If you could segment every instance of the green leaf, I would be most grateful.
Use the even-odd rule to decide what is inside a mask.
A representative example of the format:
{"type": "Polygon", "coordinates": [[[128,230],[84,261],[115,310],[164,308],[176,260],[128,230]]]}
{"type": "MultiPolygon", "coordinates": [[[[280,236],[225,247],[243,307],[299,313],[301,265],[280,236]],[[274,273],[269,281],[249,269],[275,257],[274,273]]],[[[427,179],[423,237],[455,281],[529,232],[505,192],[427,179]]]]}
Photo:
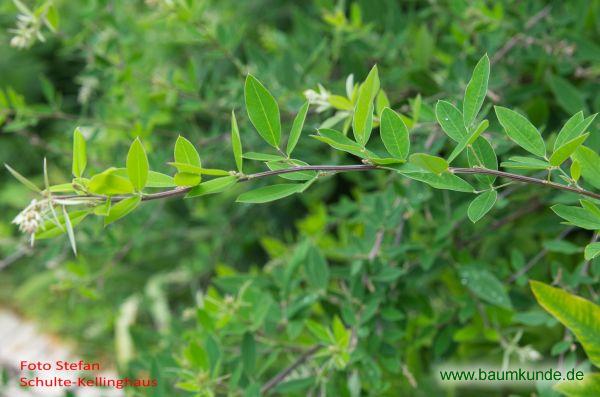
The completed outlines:
{"type": "Polygon", "coordinates": [[[62,207],[63,213],[63,215],[64,223],[69,240],[72,250],[75,256],[77,256],[77,252],[75,236],[74,235],[73,226],[71,222],[70,217],[68,214],[65,206],[62,207]]]}
{"type": "Polygon", "coordinates": [[[351,331],[347,329],[341,319],[336,315],[333,320],[332,327],[334,338],[338,347],[346,348],[350,342],[351,335],[351,331]]]}
{"type": "Polygon", "coordinates": [[[110,196],[118,194],[123,194],[132,193],[134,190],[132,183],[127,179],[118,175],[115,168],[110,168],[99,174],[95,175],[91,178],[87,189],[92,193],[110,196]]]}
{"type": "MultiPolygon", "coordinates": [[[[307,171],[301,171],[282,174],[278,176],[285,179],[303,181],[309,180],[313,178],[317,175],[316,171],[307,171]]],[[[304,166],[308,165],[307,163],[299,160],[289,160],[289,162],[266,162],[267,167],[271,170],[276,170],[293,168],[295,166],[304,166]]]]}
{"type": "Polygon", "coordinates": [[[148,177],[149,167],[148,160],[142,144],[138,137],[136,138],[131,145],[127,156],[126,165],[127,173],[130,181],[133,185],[136,191],[141,192],[146,185],[148,177]]]}
{"type": "MultiPolygon", "coordinates": [[[[417,95],[412,101],[412,103],[410,103],[411,107],[412,117],[412,124],[413,126],[417,124],[420,119],[421,110],[422,106],[422,99],[421,94],[417,94],[417,95]]],[[[411,102],[410,99],[409,102],[411,102]]]]}
{"type": "Polygon", "coordinates": [[[185,172],[179,172],[175,174],[174,179],[176,186],[189,187],[198,185],[201,181],[201,174],[185,172]]]}
{"type": "Polygon", "coordinates": [[[234,111],[232,109],[231,118],[231,136],[232,148],[237,169],[241,174],[243,171],[243,167],[242,148],[240,135],[238,126],[234,111]]]}
{"type": "Polygon", "coordinates": [[[63,183],[65,184],[61,184],[53,185],[49,187],[49,191],[53,193],[71,192],[75,192],[75,190],[72,183],[63,183]]]}
{"type": "Polygon", "coordinates": [[[550,252],[556,252],[565,254],[570,255],[581,252],[581,248],[579,246],[564,240],[552,240],[543,242],[543,247],[550,252]]]}
{"type": "MultiPolygon", "coordinates": [[[[146,188],[159,188],[172,187],[176,186],[172,177],[168,175],[154,171],[148,171],[148,176],[146,184],[146,188]]],[[[125,168],[118,168],[113,170],[113,174],[121,177],[128,178],[127,169],[125,168]]]]}
{"type": "Polygon", "coordinates": [[[40,193],[43,191],[39,188],[32,182],[19,173],[7,164],[6,163],[4,164],[6,168],[17,180],[30,189],[36,192],[40,193]]]}
{"type": "Polygon", "coordinates": [[[102,216],[107,216],[110,210],[111,204],[111,199],[109,196],[105,202],[101,204],[96,206],[93,208],[93,212],[95,215],[102,216]]]}
{"type": "Polygon", "coordinates": [[[54,4],[50,3],[47,8],[47,11],[45,15],[45,20],[50,30],[54,32],[58,29],[59,25],[60,18],[60,14],[58,13],[57,8],[54,4]]]}
{"type": "Polygon", "coordinates": [[[581,165],[578,160],[573,160],[570,167],[569,171],[572,179],[576,182],[578,181],[581,175],[581,165]]]}
{"type": "Polygon", "coordinates": [[[286,153],[289,157],[293,151],[300,137],[304,124],[305,120],[309,107],[309,103],[307,100],[302,106],[298,112],[293,122],[293,123],[288,140],[286,149],[286,153]]]}
{"type": "Polygon", "coordinates": [[[148,176],[146,187],[152,188],[156,188],[171,187],[176,186],[172,177],[168,175],[161,173],[153,171],[149,171],[148,176]]]}
{"type": "Polygon", "coordinates": [[[590,133],[586,133],[566,142],[553,152],[549,160],[550,164],[553,166],[559,166],[570,157],[581,144],[586,140],[590,133]]]}
{"type": "Polygon", "coordinates": [[[390,102],[387,96],[387,95],[383,89],[380,89],[378,94],[377,94],[375,102],[375,106],[376,114],[380,116],[381,117],[385,108],[389,108],[390,106],[390,102]]]}
{"type": "Polygon", "coordinates": [[[73,142],[73,151],[72,172],[75,177],[81,177],[86,167],[87,162],[86,147],[86,142],[79,128],[74,129],[73,142]]]}
{"type": "Polygon", "coordinates": [[[420,168],[416,167],[411,164],[406,164],[396,171],[409,178],[426,183],[435,188],[440,189],[444,189],[456,191],[473,193],[474,189],[469,183],[454,174],[447,172],[443,173],[440,175],[422,172],[420,168]]]}
{"type": "Polygon", "coordinates": [[[201,183],[200,185],[194,186],[186,196],[188,198],[202,196],[210,194],[219,193],[224,191],[237,183],[237,178],[234,176],[224,176],[226,177],[216,178],[206,182],[201,183]]]}
{"type": "Polygon", "coordinates": [[[373,102],[377,93],[379,90],[379,80],[377,67],[375,64],[369,73],[363,84],[361,85],[353,116],[352,124],[355,140],[362,146],[366,145],[369,139],[371,133],[373,117],[374,106],[373,102]]]}
{"type": "MultiPolygon", "coordinates": [[[[493,170],[498,170],[498,164],[497,157],[493,148],[486,138],[481,136],[475,140],[467,152],[467,160],[470,167],[478,166],[493,170]]],[[[491,185],[496,180],[496,176],[490,175],[476,175],[475,177],[484,184],[491,185]]]]}
{"type": "Polygon", "coordinates": [[[590,212],[593,216],[598,218],[599,220],[600,218],[600,208],[593,202],[589,200],[585,199],[580,199],[580,202],[583,208],[590,212]]]}
{"type": "Polygon", "coordinates": [[[549,75],[548,78],[548,82],[558,104],[568,113],[572,114],[586,108],[586,104],[582,95],[576,87],[572,85],[569,81],[559,76],[549,75]]]}
{"type": "Polygon", "coordinates": [[[387,106],[381,113],[380,130],[381,137],[385,147],[392,157],[397,158],[405,161],[408,155],[410,146],[409,133],[408,129],[399,115],[387,106]]]}
{"type": "Polygon", "coordinates": [[[201,167],[201,162],[199,154],[192,143],[184,137],[180,135],[177,140],[175,144],[174,152],[174,156],[175,162],[184,164],[188,164],[194,166],[201,167]]]}
{"type": "Polygon", "coordinates": [[[583,347],[590,360],[595,366],[600,367],[600,320],[600,306],[580,297],[537,281],[532,280],[530,283],[531,288],[538,302],[542,307],[556,318],[565,326],[571,330],[583,347]]]}
{"type": "Polygon", "coordinates": [[[570,380],[563,381],[553,386],[553,389],[569,397],[589,397],[600,396],[600,374],[596,373],[586,373],[583,380],[570,381],[570,380]]]}
{"type": "Polygon", "coordinates": [[[310,246],[307,252],[307,255],[305,263],[305,269],[308,283],[314,288],[320,290],[325,290],[329,284],[330,274],[329,267],[325,258],[319,250],[315,246],[310,246]]]}
{"type": "Polygon", "coordinates": [[[108,214],[104,220],[104,225],[106,226],[125,216],[131,212],[138,207],[141,201],[141,197],[137,196],[133,196],[118,202],[111,207],[108,214]]]}
{"type": "Polygon", "coordinates": [[[391,158],[373,157],[369,156],[369,159],[373,164],[378,165],[383,165],[400,164],[404,163],[407,161],[396,158],[391,158]]]}
{"type": "Polygon", "coordinates": [[[482,266],[473,265],[461,267],[459,271],[462,283],[468,288],[477,296],[487,302],[498,306],[510,309],[512,307],[510,299],[501,281],[500,281],[490,272],[482,266]]]}
{"type": "Polygon", "coordinates": [[[243,158],[251,160],[260,161],[278,161],[285,160],[285,157],[284,157],[280,155],[276,155],[261,153],[251,152],[247,152],[243,154],[243,158]]]}
{"type": "Polygon", "coordinates": [[[595,188],[600,190],[600,155],[591,149],[580,145],[572,155],[572,158],[580,164],[581,168],[581,174],[585,180],[587,182],[595,188]]]}
{"type": "Polygon", "coordinates": [[[545,157],[546,152],[545,145],[540,133],[527,118],[516,112],[510,109],[498,106],[495,106],[496,115],[500,123],[509,137],[516,143],[524,149],[537,156],[541,157],[545,157]]]}
{"type": "Polygon", "coordinates": [[[237,198],[236,202],[247,203],[265,203],[283,198],[299,192],[303,190],[304,184],[290,184],[280,184],[262,187],[242,194],[237,198]]]}
{"type": "Polygon", "coordinates": [[[586,132],[586,130],[596,117],[596,114],[591,115],[584,119],[582,110],[570,118],[565,124],[560,131],[555,141],[553,150],[556,151],[560,146],[586,132]]]}
{"type": "Polygon", "coordinates": [[[410,156],[410,162],[426,170],[434,173],[438,175],[448,170],[449,165],[445,159],[427,154],[423,153],[415,153],[410,156]]]}
{"type": "Polygon", "coordinates": [[[326,344],[330,344],[330,343],[334,342],[333,334],[332,336],[331,331],[323,325],[313,320],[308,319],[305,324],[310,332],[320,341],[326,344]]]}
{"type": "Polygon", "coordinates": [[[330,129],[319,129],[318,131],[319,135],[310,135],[314,138],[325,143],[338,150],[344,151],[364,159],[369,158],[369,151],[365,149],[359,144],[355,142],[340,132],[330,129]]]}
{"type": "Polygon", "coordinates": [[[600,217],[589,211],[584,208],[572,206],[568,206],[563,204],[558,204],[551,207],[552,210],[560,217],[572,224],[581,228],[589,230],[600,230],[600,217]]]}
{"type": "Polygon", "coordinates": [[[231,174],[228,171],[219,169],[209,169],[196,166],[189,164],[174,162],[169,162],[168,164],[177,168],[181,172],[200,175],[227,176],[231,174]]]}
{"type": "Polygon", "coordinates": [[[521,156],[511,156],[508,162],[502,162],[501,166],[505,168],[521,169],[526,170],[544,170],[550,168],[550,163],[544,160],[533,158],[521,156]]]}
{"type": "Polygon", "coordinates": [[[600,255],[600,242],[589,243],[585,248],[584,253],[584,257],[586,261],[589,261],[600,255]]]}
{"type": "Polygon", "coordinates": [[[460,141],[448,158],[448,163],[450,163],[469,145],[473,144],[477,139],[485,130],[489,124],[488,120],[483,120],[478,127],[460,141]]]}
{"type": "Polygon", "coordinates": [[[470,126],[475,119],[480,110],[486,96],[487,92],[490,69],[490,62],[486,53],[479,61],[475,67],[471,79],[466,88],[463,103],[463,118],[465,126],[470,126]]]}
{"type": "Polygon", "coordinates": [[[336,109],[348,111],[348,110],[352,110],[354,106],[352,102],[347,98],[339,95],[330,95],[328,98],[328,102],[336,109]]]}
{"type": "Polygon", "coordinates": [[[475,223],[482,218],[485,214],[491,210],[495,203],[497,198],[497,192],[494,190],[490,190],[481,194],[474,199],[469,205],[467,213],[470,220],[475,223]]]}
{"type": "MultiPolygon", "coordinates": [[[[65,217],[64,213],[57,214],[58,224],[53,221],[55,220],[47,220],[40,228],[41,231],[35,234],[35,238],[38,240],[52,238],[56,237],[66,232],[65,221],[65,217]]],[[[69,220],[72,228],[78,225],[90,212],[90,210],[79,210],[68,213],[69,220]]]]}
{"type": "Polygon", "coordinates": [[[445,133],[453,140],[459,142],[465,138],[468,134],[468,133],[463,121],[463,116],[460,110],[450,103],[446,101],[441,100],[436,103],[435,112],[436,118],[445,133]]]}
{"type": "Polygon", "coordinates": [[[248,115],[255,128],[263,139],[272,146],[278,148],[281,135],[281,125],[279,108],[274,98],[264,86],[253,76],[248,74],[245,83],[245,101],[248,115]]]}

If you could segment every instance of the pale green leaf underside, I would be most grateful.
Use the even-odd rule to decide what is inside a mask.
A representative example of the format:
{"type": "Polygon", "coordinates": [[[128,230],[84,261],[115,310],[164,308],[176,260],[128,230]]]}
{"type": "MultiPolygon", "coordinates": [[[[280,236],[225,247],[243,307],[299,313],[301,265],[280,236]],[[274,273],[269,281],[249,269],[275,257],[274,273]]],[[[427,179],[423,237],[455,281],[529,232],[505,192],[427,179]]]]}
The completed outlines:
{"type": "Polygon", "coordinates": [[[474,223],[481,219],[485,214],[489,212],[494,205],[496,201],[497,197],[497,192],[494,190],[490,190],[481,194],[474,199],[469,205],[467,213],[470,220],[474,223]]]}
{"type": "Polygon", "coordinates": [[[396,170],[401,174],[409,178],[426,183],[435,188],[472,193],[474,189],[470,184],[458,176],[448,172],[445,172],[439,175],[438,174],[423,172],[420,168],[409,163],[402,166],[396,170]]]}
{"type": "Polygon", "coordinates": [[[118,202],[111,207],[108,214],[105,218],[104,225],[108,225],[122,218],[134,210],[140,203],[142,199],[138,196],[133,196],[118,202]]]}
{"type": "Polygon", "coordinates": [[[193,187],[186,196],[186,198],[196,197],[211,194],[218,193],[222,192],[237,183],[237,178],[234,176],[226,176],[224,177],[216,178],[193,187]]]}
{"type": "Polygon", "coordinates": [[[436,174],[440,174],[448,169],[449,166],[447,161],[440,157],[434,156],[424,153],[415,153],[410,156],[410,162],[428,171],[432,172],[436,174]]]}

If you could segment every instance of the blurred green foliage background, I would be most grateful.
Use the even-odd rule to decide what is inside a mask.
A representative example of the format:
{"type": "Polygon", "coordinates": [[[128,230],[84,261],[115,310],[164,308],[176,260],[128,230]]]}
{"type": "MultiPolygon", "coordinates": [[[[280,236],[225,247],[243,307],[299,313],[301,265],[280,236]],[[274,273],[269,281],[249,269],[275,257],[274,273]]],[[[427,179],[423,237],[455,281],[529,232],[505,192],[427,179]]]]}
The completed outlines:
{"type": "MultiPolygon", "coordinates": [[[[541,359],[570,366],[589,366],[568,332],[535,304],[526,282],[531,278],[551,283],[599,302],[600,260],[585,263],[580,249],[594,237],[587,231],[568,228],[548,208],[550,202],[573,202],[577,198],[538,187],[512,186],[485,220],[473,226],[466,217],[469,195],[432,189],[385,173],[339,175],[322,180],[306,193],[266,205],[235,204],[235,196],[249,187],[242,184],[224,195],[146,203],[132,216],[104,229],[98,220],[84,222],[77,230],[79,256],[73,257],[66,239],[41,241],[32,250],[10,221],[33,197],[5,171],[0,174],[0,301],[66,339],[75,341],[82,354],[118,367],[122,374],[151,374],[161,380],[161,387],[131,395],[175,396],[254,395],[327,396],[479,396],[481,389],[449,389],[437,383],[436,364],[510,360],[515,365],[541,359]],[[320,342],[329,347],[308,359],[275,387],[264,390],[269,380],[320,342]]],[[[493,64],[484,114],[496,103],[522,110],[547,138],[556,133],[565,120],[580,109],[587,114],[600,111],[600,1],[349,1],[204,0],[93,1],[24,1],[31,11],[41,6],[55,32],[43,23],[29,27],[42,34],[20,49],[10,45],[19,9],[10,1],[0,2],[0,159],[42,185],[42,159],[47,157],[52,183],[69,181],[72,132],[79,125],[88,139],[88,166],[97,172],[114,163],[123,165],[130,140],[142,137],[153,169],[167,173],[175,139],[182,133],[197,146],[207,167],[234,169],[229,140],[229,111],[236,109],[245,151],[266,150],[243,110],[243,80],[249,71],[263,82],[278,100],[286,130],[303,101],[303,91],[322,85],[332,93],[343,93],[348,74],[361,81],[376,63],[392,107],[417,121],[412,130],[416,144],[446,154],[448,141],[434,121],[432,106],[441,98],[460,98],[476,61],[487,51],[493,64]],[[418,117],[414,115],[418,94],[422,99],[418,117]]],[[[298,144],[298,157],[316,164],[354,161],[306,137],[298,144]]],[[[311,132],[335,113],[331,108],[318,114],[312,106],[304,130],[311,132]]],[[[521,392],[553,397],[557,393],[541,384],[521,392]]],[[[596,122],[586,144],[598,152],[600,139],[596,122]]],[[[514,149],[501,141],[495,152],[504,157],[514,149]]],[[[490,133],[500,135],[500,124],[494,123],[490,133]]],[[[486,391],[487,396],[504,395],[504,391],[486,391]]]]}

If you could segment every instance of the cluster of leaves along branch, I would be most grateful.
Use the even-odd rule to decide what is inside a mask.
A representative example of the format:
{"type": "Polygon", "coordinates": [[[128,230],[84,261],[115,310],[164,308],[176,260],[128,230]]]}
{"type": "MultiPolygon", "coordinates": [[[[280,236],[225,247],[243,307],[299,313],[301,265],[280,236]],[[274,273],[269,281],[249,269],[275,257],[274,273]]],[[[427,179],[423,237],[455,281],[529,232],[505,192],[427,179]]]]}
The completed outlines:
{"type": "MultiPolygon", "coordinates": [[[[474,194],[467,211],[470,221],[477,222],[494,208],[500,189],[514,183],[537,184],[542,188],[562,190],[581,197],[578,205],[555,204],[551,209],[567,224],[589,230],[600,231],[600,155],[584,145],[596,115],[585,115],[580,111],[567,120],[552,143],[545,141],[538,129],[519,112],[500,106],[494,107],[496,117],[507,137],[525,151],[522,155],[510,157],[499,163],[488,129],[491,121],[478,116],[488,92],[490,63],[487,54],[477,63],[459,106],[442,99],[435,105],[435,116],[443,132],[456,144],[446,158],[427,153],[411,153],[411,130],[414,120],[390,108],[385,92],[381,89],[377,66],[373,67],[361,85],[348,81],[346,95],[333,95],[328,98],[330,106],[346,113],[341,131],[323,126],[309,136],[338,151],[347,153],[356,161],[351,164],[310,164],[292,156],[302,134],[311,103],[307,101],[299,108],[284,145],[278,103],[262,83],[251,75],[247,75],[244,92],[248,118],[260,136],[270,147],[269,152],[244,152],[235,113],[231,112],[231,145],[233,150],[235,170],[208,168],[193,143],[180,135],[175,142],[173,161],[168,163],[176,171],[169,175],[152,170],[142,141],[135,138],[129,149],[124,166],[115,166],[93,175],[86,175],[86,143],[83,132],[76,129],[73,136],[72,182],[54,185],[49,183],[44,161],[45,187],[41,189],[9,166],[6,167],[17,179],[41,195],[14,220],[21,225],[31,213],[40,215],[41,221],[28,231],[33,239],[44,239],[66,234],[76,253],[74,228],[89,215],[99,216],[108,225],[128,215],[145,201],[180,196],[194,198],[223,192],[242,182],[279,177],[286,181],[249,190],[236,198],[239,203],[266,203],[304,192],[319,179],[340,172],[387,172],[424,183],[434,188],[474,194]],[[247,160],[263,163],[267,169],[253,173],[245,172],[247,160]],[[373,147],[372,133],[377,130],[385,151],[373,147]],[[461,160],[467,166],[455,166],[461,160]]],[[[598,306],[543,284],[535,283],[533,289],[542,306],[571,328],[586,350],[592,363],[598,366],[598,306]]],[[[348,363],[353,344],[351,335],[337,317],[330,330],[317,323],[310,323],[309,328],[332,353],[331,367],[342,368],[348,363]]],[[[209,354],[192,345],[187,353],[189,360],[210,373],[216,370],[209,354]]],[[[591,260],[600,254],[600,243],[593,242],[585,247],[585,260],[591,260]]],[[[579,389],[598,387],[596,375],[579,389]]],[[[197,390],[194,382],[184,380],[179,387],[197,390]]],[[[206,327],[215,328],[214,320],[203,318],[206,327]]],[[[250,337],[244,336],[244,341],[252,350],[250,337]]],[[[560,386],[568,395],[570,386],[560,386]]],[[[215,306],[234,304],[220,302],[215,306]]]]}
{"type": "MultiPolygon", "coordinates": [[[[425,183],[435,188],[476,194],[468,207],[468,218],[476,223],[494,207],[500,189],[513,182],[536,184],[581,195],[580,206],[554,205],[551,209],[568,224],[590,230],[600,230],[599,194],[593,189],[600,189],[600,155],[584,145],[589,135],[588,129],[597,114],[586,116],[581,111],[573,115],[564,125],[554,141],[551,152],[539,131],[526,117],[516,111],[500,106],[494,107],[497,118],[507,136],[530,155],[526,156],[513,156],[500,163],[485,132],[490,124],[488,120],[477,118],[487,93],[490,68],[489,58],[485,54],[477,64],[465,91],[461,110],[449,101],[439,100],[435,107],[435,115],[442,129],[456,145],[446,159],[427,153],[410,153],[410,119],[390,108],[385,92],[381,89],[377,66],[372,68],[364,82],[351,85],[346,96],[333,96],[329,98],[333,106],[348,111],[348,120],[342,131],[322,127],[309,136],[324,143],[335,150],[348,153],[360,161],[355,164],[311,165],[292,156],[301,136],[310,105],[307,100],[298,111],[284,146],[282,142],[282,129],[278,104],[268,90],[252,75],[247,75],[244,92],[248,117],[259,134],[272,149],[270,153],[244,152],[235,113],[231,112],[231,139],[236,171],[204,167],[199,153],[190,141],[180,135],[175,142],[173,162],[167,163],[177,170],[173,176],[151,170],[143,144],[138,137],[130,146],[124,167],[112,167],[86,178],[86,141],[81,131],[76,129],[73,136],[72,182],[55,185],[49,184],[45,164],[46,185],[42,190],[7,164],[7,169],[20,181],[41,195],[37,205],[44,221],[32,234],[32,238],[44,239],[68,233],[75,252],[73,227],[91,214],[103,217],[105,226],[129,214],[144,201],[179,196],[190,198],[223,192],[239,182],[277,176],[288,181],[258,188],[241,194],[236,201],[243,203],[266,203],[305,191],[318,179],[331,173],[359,171],[388,171],[425,183]],[[387,153],[379,153],[367,147],[372,133],[376,127],[387,153]],[[263,162],[268,170],[256,173],[244,173],[244,160],[263,162]],[[508,172],[504,170],[540,171],[545,174],[540,178],[508,172]],[[452,165],[465,152],[468,167],[456,167],[452,165]],[[470,183],[459,174],[473,174],[478,177],[470,183]],[[498,184],[497,179],[508,179],[508,183],[498,184]],[[68,213],[67,207],[77,208],[68,213]]],[[[589,260],[600,254],[600,243],[594,241],[585,248],[585,258],[589,260]]]]}

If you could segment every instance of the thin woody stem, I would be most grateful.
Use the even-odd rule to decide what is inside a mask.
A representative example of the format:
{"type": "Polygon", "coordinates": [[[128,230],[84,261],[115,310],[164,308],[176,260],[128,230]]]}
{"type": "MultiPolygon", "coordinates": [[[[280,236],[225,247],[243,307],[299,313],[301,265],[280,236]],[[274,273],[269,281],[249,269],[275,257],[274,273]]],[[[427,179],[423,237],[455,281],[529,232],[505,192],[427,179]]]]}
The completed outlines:
{"type": "Polygon", "coordinates": [[[576,187],[564,185],[546,180],[527,176],[509,173],[502,171],[493,170],[484,168],[450,168],[450,172],[457,174],[475,174],[494,175],[494,176],[506,178],[525,183],[544,185],[552,188],[571,192],[598,199],[600,199],[600,194],[576,187]]]}
{"type": "MultiPolygon", "coordinates": [[[[468,174],[491,175],[529,184],[543,185],[551,188],[575,193],[600,200],[600,194],[576,187],[572,186],[564,185],[543,179],[495,170],[477,167],[471,168],[450,167],[449,172],[456,174],[468,174]]],[[[282,169],[265,171],[257,173],[244,175],[240,176],[238,181],[243,182],[272,176],[304,171],[334,172],[332,173],[377,170],[391,170],[388,168],[376,165],[364,164],[357,164],[355,165],[313,165],[299,166],[282,169]]],[[[142,195],[142,201],[148,201],[185,195],[193,188],[191,187],[178,187],[173,189],[155,193],[142,195]]],[[[68,196],[54,196],[55,199],[92,198],[101,199],[105,199],[105,196],[97,195],[72,195],[68,196]]],[[[130,195],[125,195],[121,196],[112,196],[112,202],[117,202],[132,196],[130,195]]]]}

